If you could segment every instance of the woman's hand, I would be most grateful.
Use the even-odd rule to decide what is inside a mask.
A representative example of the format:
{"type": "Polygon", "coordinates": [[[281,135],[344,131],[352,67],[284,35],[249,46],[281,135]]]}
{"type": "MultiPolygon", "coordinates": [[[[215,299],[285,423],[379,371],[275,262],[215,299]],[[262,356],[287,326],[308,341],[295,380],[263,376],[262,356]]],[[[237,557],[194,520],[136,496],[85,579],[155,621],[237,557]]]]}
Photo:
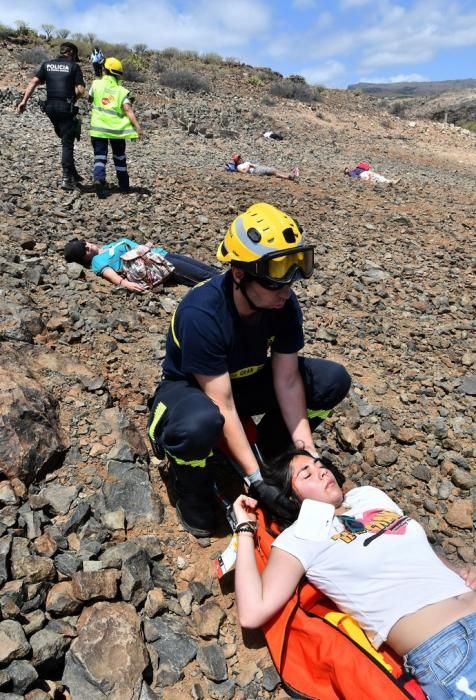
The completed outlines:
{"type": "Polygon", "coordinates": [[[233,505],[234,513],[238,524],[249,521],[256,522],[256,513],[257,501],[249,496],[242,494],[235,501],[233,505]]]}
{"type": "Polygon", "coordinates": [[[467,566],[459,569],[459,574],[462,578],[467,586],[476,592],[476,566],[467,566]]]}
{"type": "Polygon", "coordinates": [[[127,289],[132,292],[141,293],[143,293],[148,289],[147,286],[140,283],[136,283],[128,280],[127,279],[123,279],[120,284],[127,289]]]}

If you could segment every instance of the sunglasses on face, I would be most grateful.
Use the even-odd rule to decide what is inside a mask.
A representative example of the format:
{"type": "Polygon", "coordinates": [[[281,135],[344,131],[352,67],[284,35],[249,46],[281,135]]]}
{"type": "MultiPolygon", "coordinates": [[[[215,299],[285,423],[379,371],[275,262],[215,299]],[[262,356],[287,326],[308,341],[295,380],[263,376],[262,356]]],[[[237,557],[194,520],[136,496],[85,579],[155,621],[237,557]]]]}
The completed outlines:
{"type": "Polygon", "coordinates": [[[292,282],[290,283],[286,283],[274,282],[265,278],[254,278],[255,281],[262,287],[267,290],[276,291],[281,289],[287,286],[291,286],[292,282]]]}

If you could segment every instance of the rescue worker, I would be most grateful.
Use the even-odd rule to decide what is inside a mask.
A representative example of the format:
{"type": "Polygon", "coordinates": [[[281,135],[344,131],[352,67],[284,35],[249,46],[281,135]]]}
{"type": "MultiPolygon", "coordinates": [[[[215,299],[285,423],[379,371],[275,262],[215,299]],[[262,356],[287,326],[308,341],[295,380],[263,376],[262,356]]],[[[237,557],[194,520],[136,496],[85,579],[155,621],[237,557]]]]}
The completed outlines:
{"type": "Polygon", "coordinates": [[[126,140],[141,138],[142,132],[132,108],[128,90],[122,86],[120,79],[123,73],[123,67],[121,61],[111,56],[104,61],[104,76],[100,79],[93,81],[89,94],[89,100],[92,104],[90,131],[91,140],[94,152],[93,182],[99,194],[106,184],[106,166],[108,147],[108,140],[110,141],[116,173],[120,190],[124,192],[129,192],[129,178],[125,154],[126,140]]]}
{"type": "Polygon", "coordinates": [[[68,42],[63,42],[60,47],[58,58],[43,62],[27,87],[23,97],[17,107],[17,113],[21,115],[25,110],[29,99],[38,85],[46,84],[47,97],[44,110],[54,127],[56,135],[62,140],[62,164],[63,176],[61,187],[65,190],[74,190],[82,178],[76,170],[74,159],[74,141],[78,131],[78,110],[75,104],[77,98],[83,96],[85,89],[85,85],[81,69],[78,63],[78,50],[75,44],[68,42]]]}
{"type": "Polygon", "coordinates": [[[297,357],[304,344],[302,312],[292,288],[293,283],[313,275],[314,249],[303,242],[302,229],[291,217],[269,204],[257,202],[231,223],[217,252],[218,260],[231,264],[229,271],[190,290],[176,309],[168,334],[162,380],[153,399],[148,432],[156,457],[168,456],[170,485],[175,492],[177,514],[185,528],[197,537],[210,535],[216,527],[210,455],[222,437],[251,486],[251,492],[271,509],[278,503],[280,492],[263,482],[257,461],[244,432],[240,416],[264,415],[258,426],[258,445],[266,459],[292,445],[303,446],[314,454],[312,431],[348,393],[351,379],[344,367],[332,361],[297,357]]]}

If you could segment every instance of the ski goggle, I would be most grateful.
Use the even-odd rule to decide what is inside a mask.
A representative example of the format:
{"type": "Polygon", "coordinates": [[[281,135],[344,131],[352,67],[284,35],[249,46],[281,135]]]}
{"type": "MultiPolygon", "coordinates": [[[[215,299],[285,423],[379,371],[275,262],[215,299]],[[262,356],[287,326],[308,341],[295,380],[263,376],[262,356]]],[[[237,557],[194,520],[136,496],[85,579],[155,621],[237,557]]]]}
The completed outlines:
{"type": "Polygon", "coordinates": [[[313,246],[303,246],[288,252],[276,251],[264,256],[255,262],[246,264],[246,269],[253,277],[257,278],[260,284],[264,287],[270,289],[276,289],[280,286],[288,285],[297,279],[307,278],[311,277],[314,267],[314,250],[313,246]]]}

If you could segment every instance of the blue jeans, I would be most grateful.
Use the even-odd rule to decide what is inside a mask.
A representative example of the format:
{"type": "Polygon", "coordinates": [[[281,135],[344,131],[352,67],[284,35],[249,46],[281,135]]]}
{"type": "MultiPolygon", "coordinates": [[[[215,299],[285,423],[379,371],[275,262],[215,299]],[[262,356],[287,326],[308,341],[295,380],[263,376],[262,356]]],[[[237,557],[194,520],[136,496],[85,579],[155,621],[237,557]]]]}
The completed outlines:
{"type": "Polygon", "coordinates": [[[193,286],[198,283],[207,280],[221,272],[217,268],[185,255],[177,254],[168,252],[167,256],[167,260],[174,265],[175,269],[172,277],[172,281],[179,284],[183,284],[187,286],[193,286]]]}
{"type": "Polygon", "coordinates": [[[476,697],[476,613],[472,613],[445,628],[409,652],[405,657],[405,667],[418,681],[430,700],[468,700],[476,697]]]}

